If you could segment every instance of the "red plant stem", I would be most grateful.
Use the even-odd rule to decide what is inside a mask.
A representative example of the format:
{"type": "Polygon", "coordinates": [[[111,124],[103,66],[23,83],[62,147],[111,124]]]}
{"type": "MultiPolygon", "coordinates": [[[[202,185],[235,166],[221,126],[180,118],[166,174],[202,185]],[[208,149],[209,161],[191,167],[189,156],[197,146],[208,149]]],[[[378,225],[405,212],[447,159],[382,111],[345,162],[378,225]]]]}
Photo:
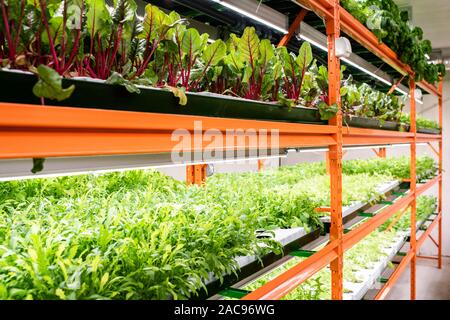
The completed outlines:
{"type": "Polygon", "coordinates": [[[96,73],[91,67],[89,64],[86,64],[86,68],[93,78],[98,78],[97,74],[96,73]]]}
{"type": "Polygon", "coordinates": [[[21,14],[18,21],[16,37],[15,38],[15,49],[16,51],[18,47],[20,42],[20,38],[23,21],[23,20],[25,16],[25,0],[21,0],[21,14]]]}
{"type": "Polygon", "coordinates": [[[56,53],[56,52],[52,36],[51,37],[50,28],[47,19],[45,15],[46,1],[44,0],[39,0],[39,2],[41,9],[41,18],[47,33],[49,41],[49,43],[55,66],[55,70],[59,73],[60,73],[58,57],[56,53]]]}
{"type": "Polygon", "coordinates": [[[5,0],[0,0],[2,2],[0,2],[2,9],[2,13],[3,19],[5,26],[6,37],[7,39],[9,50],[9,57],[12,62],[15,60],[15,48],[12,39],[10,31],[10,28],[8,14],[4,1],[5,0]]]}
{"type": "MultiPolygon", "coordinates": [[[[66,65],[66,67],[62,67],[63,69],[62,73],[64,74],[71,66],[75,57],[78,52],[79,46],[79,42],[81,34],[81,30],[77,30],[77,34],[75,40],[72,50],[71,54],[68,61],[66,65]]],[[[65,60],[65,59],[66,58],[62,59],[65,60]]]]}
{"type": "Polygon", "coordinates": [[[117,55],[119,47],[119,43],[121,42],[122,38],[122,32],[123,26],[124,25],[120,24],[118,25],[118,29],[115,41],[114,40],[114,45],[113,52],[106,70],[104,71],[110,73],[112,67],[117,55]]]}
{"type": "MultiPolygon", "coordinates": [[[[62,30],[61,49],[61,69],[65,70],[65,60],[66,40],[66,30],[67,10],[67,0],[63,0],[63,21],[62,30]]],[[[64,72],[65,71],[61,72],[64,73],[64,72]]]]}
{"type": "Polygon", "coordinates": [[[159,40],[158,42],[154,44],[152,50],[144,62],[140,67],[138,71],[133,75],[132,80],[141,75],[145,70],[150,62],[151,59],[159,44],[159,40]]]}

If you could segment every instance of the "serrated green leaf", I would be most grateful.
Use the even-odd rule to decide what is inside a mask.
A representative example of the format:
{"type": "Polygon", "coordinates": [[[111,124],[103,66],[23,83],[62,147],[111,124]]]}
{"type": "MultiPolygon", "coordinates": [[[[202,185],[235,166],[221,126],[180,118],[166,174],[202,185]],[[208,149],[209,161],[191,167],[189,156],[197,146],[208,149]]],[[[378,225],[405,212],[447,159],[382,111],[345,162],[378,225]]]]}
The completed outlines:
{"type": "Polygon", "coordinates": [[[50,99],[55,100],[62,101],[69,98],[75,90],[75,86],[73,85],[65,89],[62,88],[62,77],[54,70],[44,65],[40,65],[37,69],[39,79],[33,88],[33,92],[37,97],[41,97],[50,99]]]}

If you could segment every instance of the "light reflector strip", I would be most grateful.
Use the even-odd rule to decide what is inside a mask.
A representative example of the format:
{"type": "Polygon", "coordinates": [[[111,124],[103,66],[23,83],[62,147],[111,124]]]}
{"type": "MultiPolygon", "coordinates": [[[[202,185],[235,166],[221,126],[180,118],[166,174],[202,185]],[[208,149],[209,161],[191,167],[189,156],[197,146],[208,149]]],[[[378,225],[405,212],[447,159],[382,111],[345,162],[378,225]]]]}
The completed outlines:
{"type": "Polygon", "coordinates": [[[284,34],[288,34],[287,25],[287,21],[286,17],[282,18],[279,24],[262,17],[270,15],[265,15],[264,12],[258,14],[259,10],[264,11],[265,5],[258,4],[257,2],[254,2],[255,10],[249,10],[249,6],[253,4],[248,1],[238,0],[240,1],[228,0],[210,0],[219,4],[247,17],[267,26],[284,34]]]}

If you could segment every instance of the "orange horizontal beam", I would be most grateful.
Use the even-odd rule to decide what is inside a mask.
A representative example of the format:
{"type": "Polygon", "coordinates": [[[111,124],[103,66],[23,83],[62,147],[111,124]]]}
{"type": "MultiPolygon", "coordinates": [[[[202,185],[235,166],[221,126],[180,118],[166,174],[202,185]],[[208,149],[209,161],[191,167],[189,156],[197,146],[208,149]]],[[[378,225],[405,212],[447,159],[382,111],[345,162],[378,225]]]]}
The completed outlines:
{"type": "Polygon", "coordinates": [[[377,294],[374,299],[377,300],[381,300],[385,299],[388,294],[392,289],[395,284],[406,268],[410,263],[414,255],[414,254],[411,250],[402,260],[400,264],[396,268],[386,284],[383,287],[377,294]]]}
{"type": "Polygon", "coordinates": [[[200,125],[201,130],[192,135],[191,144],[185,151],[211,150],[211,141],[203,138],[207,130],[223,133],[223,140],[214,142],[217,150],[238,149],[255,149],[261,146],[251,138],[242,143],[237,137],[248,136],[244,131],[256,135],[268,132],[268,144],[271,144],[271,130],[279,131],[279,147],[284,148],[308,146],[325,146],[337,144],[332,135],[338,131],[334,126],[234,119],[164,114],[61,107],[53,107],[0,103],[0,159],[25,158],[38,158],[68,156],[80,156],[171,152],[179,144],[179,140],[173,141],[172,135],[176,129],[183,129],[191,133],[200,125]],[[232,144],[225,137],[226,131],[240,129],[242,132],[235,132],[232,144]],[[195,144],[196,139],[200,139],[200,145],[195,144]]]}
{"type": "Polygon", "coordinates": [[[343,143],[345,146],[358,145],[366,145],[389,144],[397,144],[412,143],[415,134],[407,132],[401,132],[384,130],[368,129],[349,127],[343,127],[343,143]]]}
{"type": "Polygon", "coordinates": [[[309,10],[314,12],[321,17],[324,17],[333,18],[333,15],[332,10],[334,7],[334,3],[331,2],[327,0],[294,0],[296,3],[309,10]]]}
{"type": "Polygon", "coordinates": [[[417,135],[417,142],[420,143],[426,143],[440,141],[442,140],[442,135],[441,135],[423,134],[419,133],[417,135]]]}
{"type": "Polygon", "coordinates": [[[418,86],[423,89],[429,93],[434,95],[438,97],[438,98],[442,96],[442,94],[439,89],[439,88],[425,81],[424,81],[416,83],[418,86]]]}
{"type": "Polygon", "coordinates": [[[438,216],[427,229],[420,237],[417,241],[417,250],[419,250],[424,243],[431,234],[434,229],[442,218],[442,214],[439,214],[438,216]]]}
{"type": "Polygon", "coordinates": [[[337,258],[336,249],[338,245],[337,240],[329,244],[324,248],[313,255],[274,279],[270,281],[263,286],[250,293],[241,300],[279,300],[285,296],[319,271],[328,265],[333,260],[337,258]]]}
{"type": "Polygon", "coordinates": [[[325,207],[321,208],[317,208],[316,207],[315,212],[320,213],[330,213],[332,209],[328,207],[329,208],[324,208],[325,207]]]}
{"type": "Polygon", "coordinates": [[[439,260],[439,257],[435,256],[437,257],[431,256],[418,256],[416,257],[420,259],[433,260],[439,260]]]}
{"type": "Polygon", "coordinates": [[[438,176],[430,180],[424,184],[420,185],[417,186],[417,191],[416,189],[417,197],[421,195],[436,184],[441,180],[442,180],[442,175],[438,175],[438,176]]]}
{"type": "MultiPolygon", "coordinates": [[[[379,40],[376,35],[360,22],[341,6],[339,9],[340,14],[341,30],[343,31],[375,55],[395,69],[402,75],[411,75],[414,73],[410,66],[401,61],[398,56],[393,50],[379,40]]],[[[323,18],[328,17],[333,18],[332,14],[333,4],[325,0],[294,0],[299,4],[307,8],[323,18]]],[[[417,83],[417,85],[429,93],[439,97],[443,95],[436,86],[425,81],[417,83]]]]}
{"type": "Polygon", "coordinates": [[[369,219],[365,222],[359,225],[351,231],[343,236],[343,243],[344,251],[347,251],[378,228],[390,218],[397,213],[402,209],[410,204],[413,199],[413,194],[409,192],[409,194],[395,202],[394,204],[384,209],[377,215],[369,219]]]}
{"type": "MultiPolygon", "coordinates": [[[[385,299],[387,295],[392,289],[395,284],[403,272],[409,264],[414,256],[414,252],[410,251],[402,260],[398,267],[397,267],[388,281],[378,293],[375,297],[375,300],[380,300],[385,299]]],[[[417,250],[419,250],[433,230],[437,226],[439,222],[442,217],[441,213],[433,222],[428,228],[426,232],[421,235],[417,242],[417,250]]],[[[418,258],[427,259],[439,259],[436,257],[417,256],[418,258]]]]}

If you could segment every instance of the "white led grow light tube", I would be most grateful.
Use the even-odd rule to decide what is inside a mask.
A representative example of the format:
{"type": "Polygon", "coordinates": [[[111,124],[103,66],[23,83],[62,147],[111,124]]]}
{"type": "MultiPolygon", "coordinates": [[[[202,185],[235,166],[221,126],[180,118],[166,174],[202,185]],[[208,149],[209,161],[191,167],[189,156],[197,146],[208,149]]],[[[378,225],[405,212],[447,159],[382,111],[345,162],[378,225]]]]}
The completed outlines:
{"type": "Polygon", "coordinates": [[[312,148],[314,149],[301,149],[297,152],[302,153],[311,153],[322,152],[326,152],[330,150],[326,148],[314,148],[316,149],[312,148]]]}
{"type": "Polygon", "coordinates": [[[346,58],[342,58],[341,60],[352,66],[378,80],[388,85],[392,85],[393,84],[389,81],[381,77],[370,71],[346,58]]]}
{"type": "MultiPolygon", "coordinates": [[[[354,62],[347,58],[341,58],[341,60],[354,67],[372,77],[388,85],[392,85],[392,82],[391,82],[369,70],[354,62]]],[[[314,46],[320,49],[325,52],[328,52],[328,48],[327,45],[324,45],[303,34],[300,34],[300,38],[310,43],[314,46]]]]}
{"type": "Polygon", "coordinates": [[[284,34],[288,33],[287,27],[288,23],[287,17],[280,13],[279,13],[272,9],[255,1],[229,0],[210,0],[230,9],[238,13],[248,17],[258,22],[267,26],[284,34]],[[269,17],[271,18],[269,21],[269,17]]]}
{"type": "Polygon", "coordinates": [[[161,162],[147,165],[134,165],[126,166],[126,163],[131,163],[125,159],[120,163],[112,161],[110,164],[113,168],[105,168],[109,163],[103,159],[92,158],[91,169],[88,164],[83,163],[79,168],[73,167],[73,162],[77,162],[75,157],[74,160],[66,159],[47,159],[51,162],[44,166],[44,173],[46,169],[49,173],[35,174],[30,173],[31,165],[31,161],[17,162],[18,166],[12,166],[10,161],[6,164],[6,168],[4,172],[0,172],[0,182],[22,180],[26,180],[44,178],[52,178],[66,176],[76,176],[90,174],[102,174],[116,172],[124,172],[138,170],[143,170],[169,168],[175,168],[184,167],[188,165],[211,164],[232,163],[236,162],[251,161],[287,158],[287,155],[281,155],[254,157],[247,157],[219,160],[211,160],[197,161],[185,163],[169,163],[165,164],[161,162]],[[95,165],[96,161],[101,164],[102,168],[95,165]],[[64,162],[64,160],[69,160],[69,162],[64,162]]]}
{"type": "MultiPolygon", "coordinates": [[[[406,96],[410,97],[410,94],[409,94],[403,90],[398,87],[396,87],[395,90],[400,93],[406,96]]],[[[417,103],[421,104],[422,106],[424,103],[423,101],[419,99],[415,99],[417,103]]]]}
{"type": "MultiPolygon", "coordinates": [[[[385,148],[404,147],[408,147],[411,145],[409,144],[389,144],[387,145],[382,145],[362,146],[358,146],[352,147],[354,146],[343,147],[343,150],[349,151],[358,150],[369,150],[381,148],[385,148]]],[[[298,153],[307,153],[326,152],[330,150],[326,148],[312,148],[310,149],[302,149],[298,150],[298,153]]],[[[418,143],[417,146],[425,146],[428,144],[426,143],[418,143]]]]}
{"type": "Polygon", "coordinates": [[[343,150],[349,151],[356,150],[369,150],[383,148],[392,148],[392,145],[375,145],[373,146],[361,146],[351,147],[353,146],[347,147],[343,147],[343,150]]]}

